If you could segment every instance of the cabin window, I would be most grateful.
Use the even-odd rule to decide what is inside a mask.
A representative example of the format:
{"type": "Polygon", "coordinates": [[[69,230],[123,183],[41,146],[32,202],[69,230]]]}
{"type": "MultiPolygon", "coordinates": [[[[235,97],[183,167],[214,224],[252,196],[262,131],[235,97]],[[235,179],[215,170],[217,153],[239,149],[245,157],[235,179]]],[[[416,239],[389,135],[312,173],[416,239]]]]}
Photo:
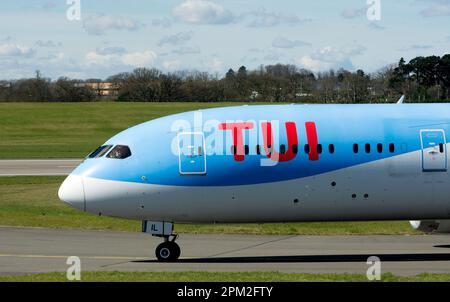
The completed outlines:
{"type": "Polygon", "coordinates": [[[311,151],[310,146],[309,144],[306,144],[304,148],[304,150],[306,154],[310,154],[311,151]]]}
{"type": "Polygon", "coordinates": [[[298,154],[298,145],[293,145],[292,147],[292,151],[294,154],[298,154]]]}
{"type": "Polygon", "coordinates": [[[392,143],[390,143],[389,146],[389,151],[392,153],[396,152],[395,151],[395,145],[392,143]]]}
{"type": "Polygon", "coordinates": [[[280,145],[280,154],[285,154],[286,152],[286,146],[284,145],[280,145]]]}
{"type": "Polygon", "coordinates": [[[440,143],[439,146],[440,153],[444,153],[444,144],[442,143],[440,143]]]}
{"type": "Polygon", "coordinates": [[[335,150],[335,148],[334,144],[330,144],[329,147],[329,152],[330,154],[334,154],[335,150]]]}
{"type": "MultiPolygon", "coordinates": [[[[233,155],[237,155],[237,147],[234,145],[232,145],[231,148],[231,152],[233,155]]],[[[244,151],[245,155],[248,155],[249,153],[249,147],[248,145],[244,145],[244,151]]]]}
{"type": "Polygon", "coordinates": [[[256,146],[256,151],[257,155],[261,155],[261,146],[259,145],[256,146]]]}
{"type": "Polygon", "coordinates": [[[377,146],[377,151],[378,153],[382,153],[383,151],[383,145],[380,143],[378,143],[377,146]]]}
{"type": "Polygon", "coordinates": [[[365,152],[369,154],[371,151],[371,145],[369,144],[365,144],[365,152]]]}
{"type": "Polygon", "coordinates": [[[359,151],[359,145],[357,144],[353,144],[353,151],[356,155],[359,151]]]}
{"type": "Polygon", "coordinates": [[[111,145],[104,145],[99,147],[94,151],[90,154],[89,153],[88,158],[99,158],[105,155],[113,146],[111,145]]]}
{"type": "Polygon", "coordinates": [[[132,154],[130,148],[127,146],[121,145],[117,145],[112,149],[110,153],[108,153],[107,158],[118,159],[125,159],[131,156],[132,154]]]}
{"type": "Polygon", "coordinates": [[[318,154],[322,154],[323,150],[323,146],[320,144],[317,145],[317,150],[318,154]]]}

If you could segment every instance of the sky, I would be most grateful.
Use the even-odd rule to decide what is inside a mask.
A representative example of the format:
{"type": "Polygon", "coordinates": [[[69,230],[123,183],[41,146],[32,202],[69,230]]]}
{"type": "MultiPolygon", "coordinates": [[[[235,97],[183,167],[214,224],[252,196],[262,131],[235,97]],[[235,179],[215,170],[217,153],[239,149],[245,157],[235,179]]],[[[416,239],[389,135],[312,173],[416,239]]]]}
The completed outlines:
{"type": "Polygon", "coordinates": [[[157,68],[165,72],[184,70],[206,71],[221,77],[229,68],[237,69],[243,65],[250,69],[275,63],[291,64],[317,72],[342,68],[350,70],[362,69],[368,72],[374,72],[404,57],[407,61],[417,56],[437,55],[441,56],[450,52],[450,0],[314,0],[143,0],[1,0],[0,5],[0,79],[15,79],[34,76],[37,69],[46,77],[56,79],[61,76],[80,79],[107,77],[122,72],[128,72],[138,67],[157,68]]]}

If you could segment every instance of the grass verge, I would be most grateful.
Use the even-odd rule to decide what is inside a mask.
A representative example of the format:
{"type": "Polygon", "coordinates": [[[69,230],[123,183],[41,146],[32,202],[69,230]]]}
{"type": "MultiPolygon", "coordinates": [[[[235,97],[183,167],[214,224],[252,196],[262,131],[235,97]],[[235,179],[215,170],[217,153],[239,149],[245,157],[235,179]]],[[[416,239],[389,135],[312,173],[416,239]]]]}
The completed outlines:
{"type": "MultiPolygon", "coordinates": [[[[346,274],[295,274],[275,272],[247,272],[239,273],[217,272],[83,272],[81,277],[83,282],[368,282],[366,275],[346,274]]],[[[408,277],[396,276],[390,273],[382,274],[381,282],[450,282],[450,274],[422,274],[415,276],[408,277]]],[[[0,282],[67,282],[66,273],[48,273],[46,274],[41,274],[22,276],[0,277],[0,282]]]]}

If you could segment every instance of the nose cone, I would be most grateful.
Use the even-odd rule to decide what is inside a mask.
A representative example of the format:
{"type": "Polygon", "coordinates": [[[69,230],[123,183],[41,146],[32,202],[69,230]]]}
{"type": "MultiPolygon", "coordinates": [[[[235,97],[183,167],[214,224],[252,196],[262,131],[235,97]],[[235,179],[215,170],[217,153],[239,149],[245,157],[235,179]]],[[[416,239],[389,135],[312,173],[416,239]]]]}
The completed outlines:
{"type": "Polygon", "coordinates": [[[60,188],[58,194],[59,198],[73,207],[77,209],[82,211],[86,211],[86,205],[84,189],[83,180],[82,176],[73,175],[69,175],[63,183],[60,188]]]}

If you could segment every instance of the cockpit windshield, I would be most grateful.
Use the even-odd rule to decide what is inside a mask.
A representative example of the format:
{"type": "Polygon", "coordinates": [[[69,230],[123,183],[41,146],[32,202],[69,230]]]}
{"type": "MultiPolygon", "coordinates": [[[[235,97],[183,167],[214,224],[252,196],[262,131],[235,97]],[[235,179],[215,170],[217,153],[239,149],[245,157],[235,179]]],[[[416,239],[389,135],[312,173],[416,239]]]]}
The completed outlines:
{"type": "Polygon", "coordinates": [[[105,155],[113,146],[111,145],[104,145],[99,147],[94,151],[90,154],[89,153],[88,158],[99,158],[105,155]]]}
{"type": "Polygon", "coordinates": [[[108,158],[115,159],[124,159],[130,157],[132,154],[130,149],[128,146],[120,145],[116,145],[106,157],[108,158]]]}

